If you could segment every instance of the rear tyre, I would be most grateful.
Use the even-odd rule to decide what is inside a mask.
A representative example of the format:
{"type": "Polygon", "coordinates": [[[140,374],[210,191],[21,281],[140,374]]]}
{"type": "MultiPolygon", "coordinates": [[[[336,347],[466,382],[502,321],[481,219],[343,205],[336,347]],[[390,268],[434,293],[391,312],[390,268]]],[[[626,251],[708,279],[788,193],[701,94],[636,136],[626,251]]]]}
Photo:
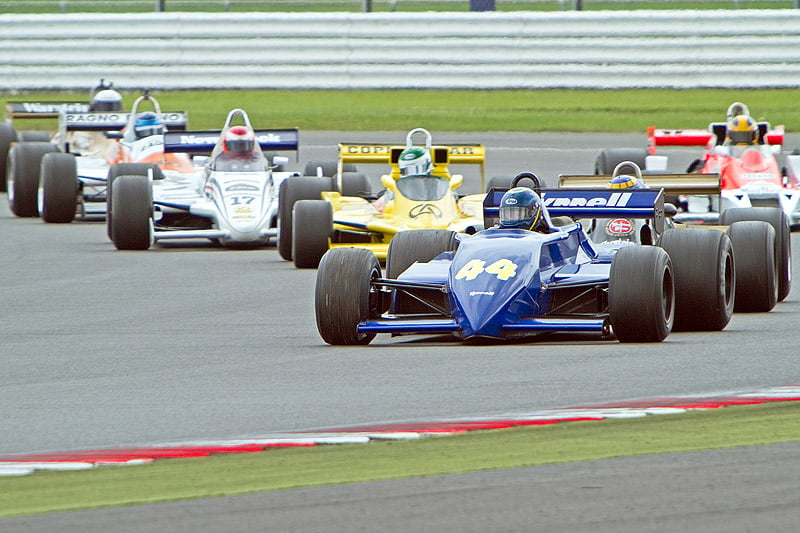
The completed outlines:
{"type": "Polygon", "coordinates": [[[0,123],[0,192],[6,192],[6,174],[8,155],[12,143],[18,140],[17,132],[10,124],[0,123]]]}
{"type": "Polygon", "coordinates": [[[68,223],[73,221],[76,211],[79,189],[76,160],[75,155],[58,152],[44,153],[41,164],[41,186],[39,190],[38,207],[43,221],[50,223],[68,223]]]}
{"type": "Polygon", "coordinates": [[[630,161],[637,164],[644,172],[646,159],[648,154],[647,150],[634,148],[622,148],[618,149],[608,149],[602,150],[595,160],[595,175],[607,174],[611,174],[616,166],[623,161],[630,161]]]}
{"type": "Polygon", "coordinates": [[[510,189],[514,176],[493,176],[489,181],[485,191],[488,192],[493,188],[500,189],[510,189]]]}
{"type": "Polygon", "coordinates": [[[358,333],[357,328],[360,322],[379,316],[380,293],[372,288],[371,280],[381,277],[381,269],[376,257],[370,250],[355,248],[336,248],[328,251],[321,260],[317,274],[315,293],[315,308],[318,331],[325,342],[334,345],[343,345],[368,344],[374,338],[374,334],[358,333]]]}
{"type": "Polygon", "coordinates": [[[44,154],[57,151],[57,146],[47,142],[20,143],[14,145],[9,152],[7,174],[7,189],[10,210],[18,217],[35,217],[39,215],[38,204],[38,193],[42,158],[44,154]]]}
{"type": "Polygon", "coordinates": [[[332,217],[331,204],[323,200],[301,200],[295,203],[293,213],[294,220],[299,220],[298,226],[294,227],[292,248],[294,264],[299,268],[317,268],[322,257],[329,248],[329,239],[332,229],[332,217]]]}
{"type": "Polygon", "coordinates": [[[792,277],[791,264],[791,229],[787,215],[780,208],[764,207],[757,207],[753,208],[734,208],[725,210],[721,215],[719,224],[730,225],[737,221],[756,220],[767,222],[775,229],[775,262],[777,270],[778,290],[778,302],[782,301],[790,294],[792,277]]]}
{"type": "Polygon", "coordinates": [[[341,195],[344,196],[363,197],[362,198],[370,196],[372,192],[370,182],[368,178],[364,173],[358,172],[351,172],[347,171],[342,173],[341,180],[341,195]]]}
{"type": "Polygon", "coordinates": [[[311,177],[291,177],[282,181],[279,190],[278,240],[277,247],[282,258],[286,260],[292,260],[292,249],[293,211],[294,205],[297,201],[306,199],[319,200],[321,192],[334,190],[332,179],[328,177],[319,178],[311,177]]]}
{"type": "Polygon", "coordinates": [[[708,229],[669,229],[661,236],[660,245],[670,256],[674,275],[676,307],[673,331],[720,331],[728,324],[733,313],[736,294],[734,251],[729,238],[724,232],[708,229]]]}
{"type": "Polygon", "coordinates": [[[659,342],[664,340],[672,329],[675,307],[674,288],[672,266],[669,256],[662,248],[649,246],[628,246],[620,249],[615,255],[612,262],[609,281],[609,320],[614,334],[620,342],[659,342]]]}
{"type": "Polygon", "coordinates": [[[386,262],[386,278],[397,279],[399,275],[415,262],[428,262],[443,252],[455,250],[457,246],[456,233],[448,230],[423,229],[421,230],[408,230],[397,233],[390,242],[386,262]]]}
{"type": "Polygon", "coordinates": [[[50,133],[46,131],[36,130],[26,130],[18,132],[18,138],[19,142],[50,142],[51,138],[50,133]]]}
{"type": "Polygon", "coordinates": [[[735,254],[736,286],[735,312],[767,312],[773,309],[777,302],[778,292],[777,271],[775,261],[775,231],[771,225],[762,221],[739,221],[729,225],[728,232],[735,254]]]}
{"type": "Polygon", "coordinates": [[[142,176],[125,176],[116,177],[112,190],[114,209],[112,214],[113,224],[112,241],[118,250],[146,250],[152,245],[153,237],[152,185],[149,179],[142,176]]]}

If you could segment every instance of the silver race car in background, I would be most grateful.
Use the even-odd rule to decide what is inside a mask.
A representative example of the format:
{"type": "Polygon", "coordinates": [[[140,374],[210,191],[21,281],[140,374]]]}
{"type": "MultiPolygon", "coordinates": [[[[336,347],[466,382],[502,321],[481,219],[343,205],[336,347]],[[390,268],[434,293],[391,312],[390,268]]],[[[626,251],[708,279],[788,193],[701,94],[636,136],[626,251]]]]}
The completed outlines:
{"type": "Polygon", "coordinates": [[[296,172],[272,172],[275,168],[289,161],[283,156],[268,157],[264,152],[298,151],[299,134],[297,129],[268,130],[253,130],[245,110],[235,108],[229,114],[221,131],[166,132],[164,138],[164,152],[194,153],[195,172],[187,174],[139,166],[135,174],[117,174],[109,184],[107,225],[109,236],[118,250],[145,250],[158,241],[172,239],[208,239],[226,246],[256,247],[264,245],[277,236],[278,192],[280,183],[296,172]]]}

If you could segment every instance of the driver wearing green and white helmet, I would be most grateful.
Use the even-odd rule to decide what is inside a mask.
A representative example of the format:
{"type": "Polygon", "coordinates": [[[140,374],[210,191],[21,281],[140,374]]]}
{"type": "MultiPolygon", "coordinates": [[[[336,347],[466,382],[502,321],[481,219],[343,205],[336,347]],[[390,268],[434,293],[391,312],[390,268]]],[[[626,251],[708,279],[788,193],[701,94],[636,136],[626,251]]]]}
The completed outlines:
{"type": "Polygon", "coordinates": [[[415,146],[411,146],[402,151],[398,159],[398,165],[401,176],[427,175],[433,170],[433,166],[430,151],[425,148],[415,146]]]}

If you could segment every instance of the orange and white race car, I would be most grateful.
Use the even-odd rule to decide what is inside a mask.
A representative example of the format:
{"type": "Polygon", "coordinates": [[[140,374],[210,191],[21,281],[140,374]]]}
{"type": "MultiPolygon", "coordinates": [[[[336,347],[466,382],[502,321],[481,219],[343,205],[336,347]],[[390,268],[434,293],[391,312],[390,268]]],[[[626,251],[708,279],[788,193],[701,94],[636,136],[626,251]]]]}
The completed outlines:
{"type": "Polygon", "coordinates": [[[138,165],[156,172],[196,173],[189,155],[164,152],[164,131],[181,131],[186,129],[187,117],[184,111],[162,112],[156,99],[146,91],[134,103],[130,112],[118,111],[81,111],[59,110],[59,128],[51,141],[15,142],[9,150],[7,180],[9,204],[13,213],[19,217],[40,216],[46,222],[70,222],[76,218],[102,220],[106,213],[106,196],[107,182],[120,172],[135,174],[142,173],[129,165],[138,165]]]}

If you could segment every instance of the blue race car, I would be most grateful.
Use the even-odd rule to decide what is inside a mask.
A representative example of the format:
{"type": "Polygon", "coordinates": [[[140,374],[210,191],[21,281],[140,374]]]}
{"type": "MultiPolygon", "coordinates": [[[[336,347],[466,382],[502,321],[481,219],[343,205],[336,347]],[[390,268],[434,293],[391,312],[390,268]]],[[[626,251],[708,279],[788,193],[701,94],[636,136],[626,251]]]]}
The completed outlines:
{"type": "Polygon", "coordinates": [[[378,260],[367,250],[342,248],[328,251],[321,261],[316,282],[316,316],[318,329],[324,341],[333,345],[368,344],[378,333],[403,334],[450,334],[463,339],[513,339],[554,332],[595,333],[602,338],[616,337],[620,342],[660,342],[671,332],[676,315],[683,314],[684,322],[699,330],[721,330],[728,324],[733,308],[733,260],[731,244],[724,232],[709,230],[664,230],[663,190],[658,189],[616,190],[540,189],[537,177],[525,172],[526,177],[533,177],[541,200],[541,212],[535,224],[516,226],[502,223],[501,204],[513,190],[491,189],[484,203],[485,230],[469,236],[440,230],[417,230],[399,233],[391,243],[384,278],[378,260]],[[656,234],[652,242],[680,242],[679,265],[663,247],[620,240],[597,244],[590,241],[582,226],[571,219],[585,217],[647,219],[656,234]],[[679,283],[693,288],[684,301],[679,301],[679,283]]]}

